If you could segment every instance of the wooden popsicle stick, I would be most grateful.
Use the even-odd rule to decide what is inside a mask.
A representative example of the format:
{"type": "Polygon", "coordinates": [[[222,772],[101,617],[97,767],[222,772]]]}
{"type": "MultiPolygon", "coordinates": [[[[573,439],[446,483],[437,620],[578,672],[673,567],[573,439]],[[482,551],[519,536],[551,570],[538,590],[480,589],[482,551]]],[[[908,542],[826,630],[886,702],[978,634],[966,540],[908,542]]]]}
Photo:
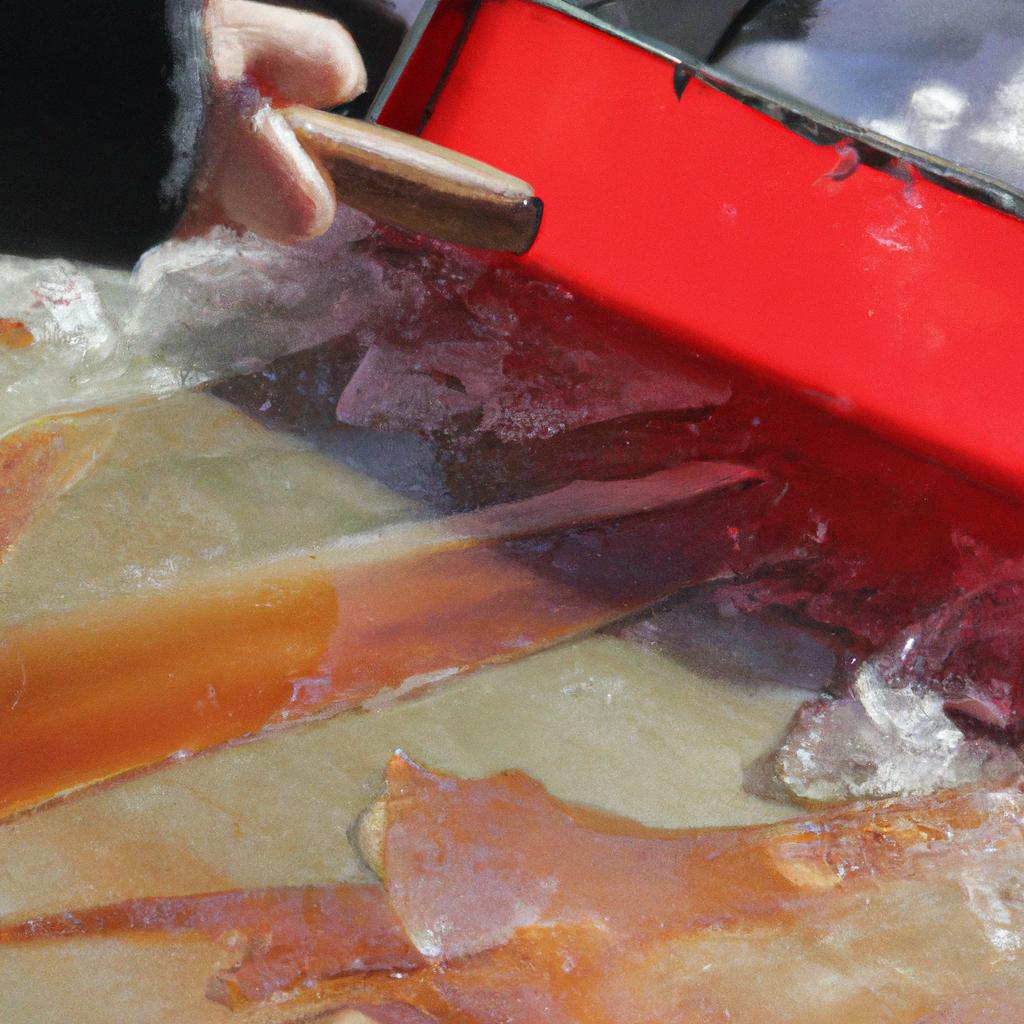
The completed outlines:
{"type": "Polygon", "coordinates": [[[383,222],[438,239],[483,249],[522,253],[529,249],[537,235],[543,207],[529,184],[492,167],[419,138],[377,125],[297,105],[280,111],[304,147],[333,181],[339,200],[383,222]]]}

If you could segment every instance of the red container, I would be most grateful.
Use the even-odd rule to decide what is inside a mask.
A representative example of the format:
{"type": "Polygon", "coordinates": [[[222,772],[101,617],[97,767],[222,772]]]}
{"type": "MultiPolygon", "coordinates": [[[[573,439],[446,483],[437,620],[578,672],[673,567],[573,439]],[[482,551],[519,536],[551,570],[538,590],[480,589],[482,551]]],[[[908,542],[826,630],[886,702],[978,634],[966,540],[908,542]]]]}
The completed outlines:
{"type": "Polygon", "coordinates": [[[1024,249],[1024,222],[919,174],[905,164],[881,169],[862,163],[852,170],[845,143],[818,144],[705,78],[691,77],[679,96],[674,83],[679,57],[621,36],[557,0],[440,0],[418,27],[376,106],[378,120],[469,154],[529,180],[546,203],[541,235],[523,262],[694,347],[767,372],[854,418],[978,476],[1024,491],[1024,435],[1018,413],[1024,375],[1018,278],[1024,249]]]}

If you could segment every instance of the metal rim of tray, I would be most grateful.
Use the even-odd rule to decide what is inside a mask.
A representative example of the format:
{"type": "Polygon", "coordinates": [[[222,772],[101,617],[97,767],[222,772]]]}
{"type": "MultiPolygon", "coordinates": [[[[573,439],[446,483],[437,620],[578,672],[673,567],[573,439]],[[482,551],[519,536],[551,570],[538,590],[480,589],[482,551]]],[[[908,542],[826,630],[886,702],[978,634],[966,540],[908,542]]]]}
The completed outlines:
{"type": "MultiPolygon", "coordinates": [[[[679,49],[639,33],[630,32],[608,24],[587,11],[560,0],[526,0],[537,6],[548,8],[610,36],[634,45],[675,65],[676,94],[681,97],[688,79],[694,78],[734,98],[769,117],[815,144],[833,146],[845,144],[853,148],[864,162],[900,176],[907,176],[907,167],[914,167],[922,176],[947,189],[1018,218],[1024,218],[1024,191],[995,178],[903,143],[836,116],[795,97],[711,65],[679,49]]],[[[369,121],[377,121],[442,0],[426,0],[396,55],[366,115],[369,121]]],[[[466,20],[468,30],[475,12],[484,0],[472,0],[466,20]]],[[[456,61],[465,31],[450,56],[449,67],[456,61]]],[[[444,74],[437,89],[443,86],[444,74]]]]}

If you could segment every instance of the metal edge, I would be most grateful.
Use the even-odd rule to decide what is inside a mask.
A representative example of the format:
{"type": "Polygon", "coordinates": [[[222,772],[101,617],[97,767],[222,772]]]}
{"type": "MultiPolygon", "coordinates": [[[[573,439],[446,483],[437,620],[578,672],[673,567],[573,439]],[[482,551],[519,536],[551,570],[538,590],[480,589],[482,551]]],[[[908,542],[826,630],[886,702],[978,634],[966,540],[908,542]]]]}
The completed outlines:
{"type": "MultiPolygon", "coordinates": [[[[926,178],[944,188],[1024,220],[1024,191],[1000,180],[872,131],[783,92],[773,90],[753,80],[734,75],[678,48],[605,24],[593,15],[562,0],[531,0],[535,5],[549,8],[674,63],[677,95],[682,95],[682,75],[691,76],[772,118],[790,130],[819,145],[848,143],[854,146],[863,161],[877,164],[879,154],[900,164],[912,165],[926,178]]],[[[899,173],[900,168],[886,168],[883,160],[883,169],[899,173]]]]}
{"type": "Polygon", "coordinates": [[[773,91],[756,82],[732,74],[722,69],[692,58],[680,61],[675,71],[677,94],[681,94],[687,77],[692,77],[766,115],[802,137],[819,145],[835,145],[846,143],[853,146],[863,161],[897,176],[906,176],[906,166],[914,167],[927,179],[949,190],[1024,220],[1024,191],[983,173],[946,160],[928,152],[898,141],[834,115],[781,91],[773,91]]]}
{"type": "MultiPolygon", "coordinates": [[[[528,0],[535,5],[551,9],[585,24],[605,34],[634,45],[648,52],[674,63],[686,62],[689,55],[677,48],[648,36],[611,25],[585,10],[561,0],[528,0]]],[[[689,56],[690,61],[696,59],[689,56]]]]}
{"type": "Polygon", "coordinates": [[[483,0],[468,0],[468,8],[456,39],[446,61],[439,78],[426,102],[419,125],[417,129],[417,134],[422,134],[431,118],[439,98],[445,88],[473,26],[475,19],[483,0]]]}
{"type": "MultiPolygon", "coordinates": [[[[415,21],[409,29],[384,78],[366,114],[366,120],[377,122],[397,82],[403,73],[442,0],[426,0],[415,21]]],[[[631,33],[608,24],[586,11],[561,0],[528,0],[535,5],[548,8],[588,25],[596,30],[627,42],[675,64],[686,60],[687,55],[675,48],[638,33],[631,33]]]]}
{"type": "MultiPolygon", "coordinates": [[[[532,4],[552,10],[614,38],[635,46],[673,64],[677,95],[681,95],[687,79],[693,77],[775,120],[786,128],[819,145],[835,145],[845,142],[855,147],[862,159],[892,173],[899,174],[906,164],[915,168],[927,179],[947,189],[1000,211],[1024,220],[1024,191],[1000,180],[890,138],[833,115],[798,98],[714,66],[676,47],[605,23],[589,12],[561,0],[527,0],[532,4]]],[[[441,0],[427,0],[402,44],[367,114],[367,120],[376,121],[420,40],[441,0]]]]}
{"type": "Polygon", "coordinates": [[[442,0],[426,0],[415,20],[407,32],[365,116],[365,120],[376,123],[394,88],[404,71],[423,36],[429,23],[442,0]]]}

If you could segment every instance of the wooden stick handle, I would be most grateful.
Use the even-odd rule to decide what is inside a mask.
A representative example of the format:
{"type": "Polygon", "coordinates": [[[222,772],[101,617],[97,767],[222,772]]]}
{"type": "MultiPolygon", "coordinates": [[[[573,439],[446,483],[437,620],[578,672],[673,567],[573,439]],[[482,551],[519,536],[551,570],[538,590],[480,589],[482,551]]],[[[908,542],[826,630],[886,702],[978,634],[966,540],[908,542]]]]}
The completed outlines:
{"type": "Polygon", "coordinates": [[[523,253],[532,245],[539,227],[543,206],[527,183],[480,162],[418,138],[374,124],[294,105],[281,111],[301,143],[333,180],[339,200],[382,221],[427,236],[483,249],[523,253]]]}

